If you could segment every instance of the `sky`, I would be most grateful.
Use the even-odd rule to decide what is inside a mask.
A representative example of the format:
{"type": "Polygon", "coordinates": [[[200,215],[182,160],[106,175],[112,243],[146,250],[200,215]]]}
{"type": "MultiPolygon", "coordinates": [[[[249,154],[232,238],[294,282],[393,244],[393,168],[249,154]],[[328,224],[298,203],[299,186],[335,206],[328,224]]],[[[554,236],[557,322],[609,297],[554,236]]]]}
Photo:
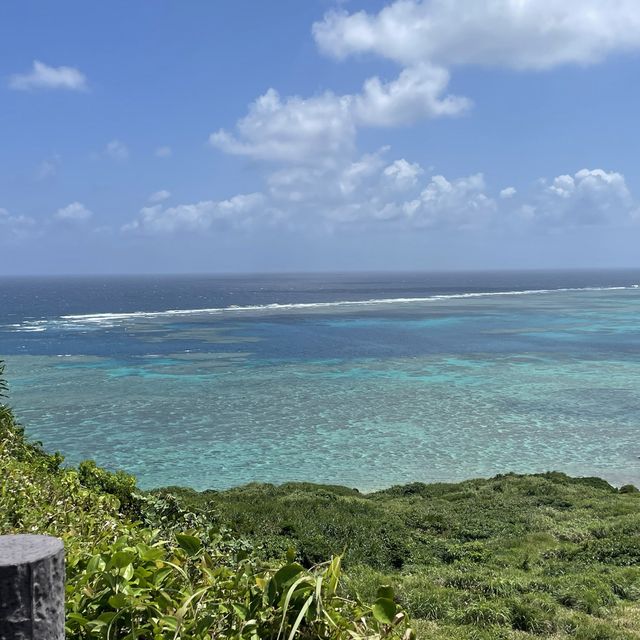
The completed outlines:
{"type": "Polygon", "coordinates": [[[113,0],[105,4],[83,0],[5,0],[0,11],[0,274],[52,274],[562,268],[640,266],[640,81],[640,2],[634,0],[401,0],[392,1],[260,0],[113,0]]]}

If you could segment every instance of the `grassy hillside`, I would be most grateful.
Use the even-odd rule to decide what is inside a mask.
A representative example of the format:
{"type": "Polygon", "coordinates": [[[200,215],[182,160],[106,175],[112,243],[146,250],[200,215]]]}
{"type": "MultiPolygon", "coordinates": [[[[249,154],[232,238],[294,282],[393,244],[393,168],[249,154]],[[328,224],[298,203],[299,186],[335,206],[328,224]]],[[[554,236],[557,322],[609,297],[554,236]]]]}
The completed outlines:
{"type": "Polygon", "coordinates": [[[640,494],[632,486],[618,490],[598,478],[575,479],[559,473],[525,476],[507,475],[455,484],[410,484],[367,495],[346,488],[308,484],[252,485],[221,492],[201,492],[176,488],[159,491],[158,495],[173,494],[186,506],[208,509],[214,521],[227,523],[235,534],[248,538],[265,558],[276,558],[292,547],[300,564],[309,566],[334,553],[343,553],[351,590],[371,599],[380,584],[393,584],[398,600],[414,620],[422,638],[577,638],[584,640],[640,638],[640,609],[636,603],[640,597],[640,494]]]}

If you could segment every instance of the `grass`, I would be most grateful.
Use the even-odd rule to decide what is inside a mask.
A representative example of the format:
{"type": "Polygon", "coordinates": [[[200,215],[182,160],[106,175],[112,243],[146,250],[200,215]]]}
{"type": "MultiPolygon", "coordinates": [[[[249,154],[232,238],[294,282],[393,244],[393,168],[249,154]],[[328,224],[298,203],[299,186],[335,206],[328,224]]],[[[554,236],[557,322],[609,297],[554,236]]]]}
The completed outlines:
{"type": "Polygon", "coordinates": [[[225,491],[196,491],[175,487],[159,490],[156,495],[173,495],[186,507],[206,510],[212,520],[227,524],[235,534],[249,539],[264,558],[280,558],[290,549],[302,565],[310,566],[331,554],[342,553],[351,591],[372,599],[379,584],[393,584],[398,601],[412,617],[419,635],[431,638],[578,638],[586,640],[625,640],[638,637],[640,586],[640,494],[629,486],[620,491],[599,478],[573,478],[556,472],[534,475],[505,474],[490,479],[451,484],[411,484],[369,494],[342,487],[296,483],[280,485],[250,485],[225,491]]]}

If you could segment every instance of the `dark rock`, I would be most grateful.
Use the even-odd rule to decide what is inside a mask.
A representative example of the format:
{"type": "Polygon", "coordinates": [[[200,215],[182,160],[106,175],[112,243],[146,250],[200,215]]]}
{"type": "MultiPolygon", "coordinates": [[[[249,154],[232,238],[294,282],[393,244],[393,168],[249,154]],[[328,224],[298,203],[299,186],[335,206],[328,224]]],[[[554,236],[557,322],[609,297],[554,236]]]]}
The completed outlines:
{"type": "Polygon", "coordinates": [[[62,541],[54,537],[38,535],[0,535],[0,640],[63,640],[65,636],[64,629],[64,549],[62,541]]]}

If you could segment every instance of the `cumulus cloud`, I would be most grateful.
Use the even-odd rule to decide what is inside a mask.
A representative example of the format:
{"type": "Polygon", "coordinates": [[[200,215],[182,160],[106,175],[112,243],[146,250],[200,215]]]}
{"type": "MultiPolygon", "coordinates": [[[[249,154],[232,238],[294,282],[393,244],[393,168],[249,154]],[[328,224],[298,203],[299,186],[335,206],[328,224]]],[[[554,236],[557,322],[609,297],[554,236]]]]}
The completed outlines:
{"type": "Polygon", "coordinates": [[[382,172],[386,163],[383,155],[389,150],[383,147],[377,153],[365,154],[355,160],[344,159],[338,164],[316,167],[299,166],[280,170],[268,175],[267,182],[269,189],[269,197],[280,208],[285,210],[289,207],[298,211],[298,218],[303,211],[313,218],[315,210],[327,213],[337,206],[365,200],[381,187],[382,172]]]}
{"type": "Polygon", "coordinates": [[[67,66],[53,67],[36,60],[33,63],[32,71],[24,74],[18,74],[11,76],[9,83],[9,87],[15,90],[58,89],[78,91],[83,91],[87,89],[87,81],[85,76],[76,68],[67,66]]]}
{"type": "Polygon", "coordinates": [[[248,156],[258,159],[289,163],[313,162],[352,152],[355,133],[354,123],[351,114],[351,97],[345,96],[341,97],[329,92],[312,98],[290,97],[282,99],[277,91],[270,89],[250,105],[248,114],[237,123],[239,138],[222,129],[210,136],[209,140],[212,145],[228,153],[248,156]]]}
{"type": "Polygon", "coordinates": [[[609,54],[640,49],[640,6],[636,0],[616,0],[610,3],[598,0],[494,0],[485,3],[474,0],[397,0],[376,13],[332,11],[313,26],[313,34],[320,49],[332,57],[343,58],[355,54],[375,54],[407,66],[425,63],[448,67],[466,64],[500,66],[518,69],[545,69],[569,63],[586,64],[598,62],[609,54]]]}
{"type": "Polygon", "coordinates": [[[463,232],[476,229],[497,230],[506,228],[528,230],[544,233],[548,230],[581,226],[626,226],[640,222],[640,205],[631,193],[622,174],[601,169],[583,169],[574,173],[536,180],[528,190],[518,191],[512,187],[493,190],[481,173],[459,176],[430,175],[420,165],[401,158],[391,161],[386,158],[390,149],[384,147],[376,152],[330,165],[302,165],[278,169],[267,176],[265,192],[239,195],[223,201],[211,200],[168,207],[160,200],[144,208],[124,230],[161,233],[213,231],[223,229],[248,230],[277,225],[290,229],[338,229],[344,226],[401,228],[408,229],[445,229],[463,232]]]}
{"type": "Polygon", "coordinates": [[[441,175],[426,176],[421,166],[402,158],[389,163],[383,159],[388,150],[384,148],[375,154],[367,154],[354,161],[348,161],[338,167],[295,167],[274,172],[268,178],[268,201],[280,211],[289,226],[331,223],[332,227],[342,224],[383,224],[415,228],[445,228],[461,230],[508,227],[535,228],[540,231],[561,227],[571,228],[579,225],[622,226],[640,221],[640,205],[631,193],[622,174],[598,169],[583,169],[573,174],[537,180],[527,192],[520,194],[513,186],[492,192],[481,173],[452,178],[441,175]]]}
{"type": "Polygon", "coordinates": [[[503,199],[508,199],[513,197],[516,195],[517,191],[514,187],[507,187],[503,189],[499,192],[499,197],[503,199]]]}
{"type": "Polygon", "coordinates": [[[359,92],[338,95],[330,91],[311,97],[282,97],[273,87],[250,105],[246,116],[237,121],[235,134],[222,128],[209,136],[210,143],[225,152],[278,163],[338,164],[340,156],[354,152],[356,133],[360,127],[390,127],[406,125],[421,119],[456,116],[467,112],[472,104],[470,98],[449,94],[450,69],[458,65],[489,65],[519,69],[542,70],[569,63],[582,64],[598,62],[611,53],[640,49],[640,4],[635,0],[617,0],[609,4],[598,0],[494,0],[487,2],[472,0],[396,0],[376,13],[331,11],[311,28],[319,50],[337,59],[356,54],[372,54],[396,62],[401,68],[396,78],[384,80],[377,76],[367,78],[359,92]]]}
{"type": "Polygon", "coordinates": [[[469,108],[471,102],[465,98],[442,94],[448,83],[448,74],[445,70],[423,65],[402,71],[396,80],[386,83],[375,77],[366,81],[361,92],[357,94],[337,95],[331,92],[308,98],[294,96],[283,99],[273,87],[249,106],[248,114],[237,122],[237,137],[223,129],[211,134],[209,141],[212,145],[228,153],[283,163],[301,163],[320,164],[353,153],[357,128],[361,126],[394,126],[408,124],[422,118],[459,115],[469,108]]]}
{"type": "Polygon", "coordinates": [[[161,158],[166,158],[171,157],[172,153],[172,148],[169,146],[161,146],[156,148],[155,153],[156,157],[161,158]]]}
{"type": "Polygon", "coordinates": [[[228,228],[235,229],[250,228],[261,218],[266,217],[270,212],[264,208],[264,197],[258,193],[236,195],[228,200],[218,201],[209,200],[190,204],[181,204],[174,207],[164,207],[161,203],[145,207],[141,209],[137,218],[123,227],[123,231],[128,232],[136,231],[157,233],[190,232],[197,232],[209,230],[213,228],[228,228]]]}
{"type": "Polygon", "coordinates": [[[166,190],[160,190],[153,193],[149,196],[148,201],[154,203],[158,203],[163,201],[167,199],[171,196],[170,192],[166,190]]]}
{"type": "Polygon", "coordinates": [[[401,158],[390,163],[384,158],[389,148],[383,148],[374,154],[366,154],[353,161],[345,161],[341,166],[319,167],[297,167],[278,171],[268,176],[269,196],[275,207],[284,212],[287,224],[322,225],[328,222],[334,227],[341,224],[389,224],[412,227],[436,226],[461,228],[487,224],[496,210],[495,200],[485,193],[486,187],[482,174],[449,180],[441,176],[435,176],[420,184],[424,171],[420,165],[401,158]]]}
{"type": "Polygon", "coordinates": [[[93,212],[86,207],[81,203],[76,201],[62,208],[58,209],[54,216],[55,219],[62,221],[79,222],[87,220],[93,216],[93,212]]]}
{"type": "Polygon", "coordinates": [[[372,178],[377,178],[384,163],[383,154],[388,150],[385,148],[374,154],[366,154],[356,161],[349,163],[338,173],[336,182],[340,194],[345,195],[349,195],[360,192],[364,185],[372,178]]]}
{"type": "Polygon", "coordinates": [[[123,161],[128,159],[129,155],[129,151],[127,146],[119,140],[115,139],[106,144],[105,153],[108,157],[118,161],[123,161]]]}
{"type": "Polygon", "coordinates": [[[287,221],[320,210],[319,217],[351,221],[368,219],[393,220],[424,226],[446,224],[471,227],[498,219],[503,210],[519,221],[533,224],[539,220],[610,220],[613,211],[628,211],[628,199],[611,173],[564,176],[522,195],[510,186],[488,195],[482,174],[452,178],[434,175],[425,185],[422,168],[402,158],[385,164],[381,153],[357,156],[356,134],[361,127],[398,127],[426,118],[450,117],[465,113],[472,105],[470,99],[449,93],[450,70],[461,65],[480,65],[539,71],[567,64],[597,63],[610,54],[640,49],[640,4],[635,0],[617,0],[609,4],[598,0],[491,0],[396,0],[377,12],[333,10],[311,28],[319,50],[337,59],[366,54],[380,57],[400,65],[397,74],[389,79],[369,77],[359,90],[341,95],[330,91],[310,97],[282,96],[273,87],[250,104],[246,115],[237,121],[235,131],[221,129],[210,135],[209,144],[225,152],[275,164],[278,169],[266,175],[266,198],[285,211],[287,221]]]}
{"type": "Polygon", "coordinates": [[[495,200],[486,194],[486,187],[483,175],[479,173],[466,177],[450,180],[441,175],[433,176],[428,184],[418,197],[405,203],[402,208],[404,213],[411,223],[417,226],[449,226],[459,228],[474,228],[488,225],[496,210],[495,200]]]}
{"type": "Polygon", "coordinates": [[[444,69],[424,64],[402,70],[397,79],[384,84],[378,77],[369,78],[365,83],[362,93],[353,97],[355,119],[357,123],[373,126],[393,126],[409,124],[423,118],[433,118],[443,116],[453,116],[463,113],[472,105],[468,98],[443,94],[449,82],[449,73],[444,69]]]}
{"type": "Polygon", "coordinates": [[[394,185],[397,189],[404,190],[416,186],[419,176],[424,172],[418,163],[410,163],[403,158],[396,160],[385,168],[383,172],[384,177],[394,185]]]}
{"type": "Polygon", "coordinates": [[[28,216],[11,214],[7,209],[0,207],[0,240],[14,238],[20,238],[29,234],[29,233],[35,225],[35,220],[28,216]]]}
{"type": "Polygon", "coordinates": [[[531,206],[531,216],[547,225],[586,225],[627,224],[636,217],[639,210],[637,202],[633,198],[623,175],[617,172],[608,172],[602,169],[582,169],[574,174],[557,176],[546,186],[545,180],[540,183],[541,191],[531,206]]]}

